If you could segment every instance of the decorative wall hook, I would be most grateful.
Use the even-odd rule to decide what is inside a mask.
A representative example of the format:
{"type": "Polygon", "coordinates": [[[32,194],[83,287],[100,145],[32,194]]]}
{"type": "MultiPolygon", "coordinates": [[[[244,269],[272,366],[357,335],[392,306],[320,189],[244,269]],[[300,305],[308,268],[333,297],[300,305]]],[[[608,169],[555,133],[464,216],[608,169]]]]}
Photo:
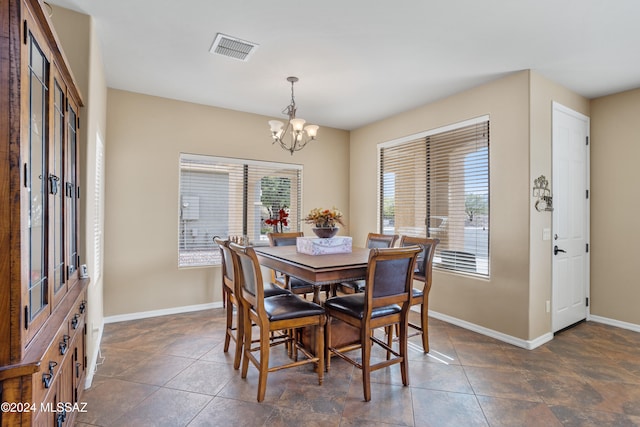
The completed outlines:
{"type": "Polygon", "coordinates": [[[533,192],[533,196],[538,199],[535,204],[536,210],[540,212],[545,211],[553,211],[552,201],[552,197],[551,192],[549,188],[549,183],[545,176],[541,175],[536,179],[534,181],[533,192]]]}

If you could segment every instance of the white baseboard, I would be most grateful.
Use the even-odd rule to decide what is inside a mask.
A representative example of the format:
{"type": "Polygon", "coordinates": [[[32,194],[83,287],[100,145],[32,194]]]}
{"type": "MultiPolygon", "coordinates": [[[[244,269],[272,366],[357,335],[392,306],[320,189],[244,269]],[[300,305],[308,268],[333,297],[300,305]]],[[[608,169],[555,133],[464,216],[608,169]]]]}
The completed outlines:
{"type": "Polygon", "coordinates": [[[177,307],[149,311],[124,314],[120,315],[108,316],[104,318],[104,323],[106,324],[132,320],[136,320],[167,315],[185,313],[217,308],[222,308],[222,301],[211,303],[177,307]]]}
{"type": "Polygon", "coordinates": [[[627,329],[636,332],[640,332],[640,325],[621,321],[613,319],[593,315],[589,315],[588,320],[613,326],[618,327],[623,329],[627,329]]]}
{"type": "Polygon", "coordinates": [[[430,310],[429,311],[429,316],[446,322],[501,341],[522,348],[530,350],[534,349],[553,339],[553,333],[547,333],[532,340],[525,340],[515,337],[487,328],[459,319],[440,313],[430,310]]]}
{"type": "MultiPolygon", "coordinates": [[[[100,346],[102,338],[104,327],[104,320],[100,326],[99,325],[97,339],[94,341],[93,356],[87,368],[87,375],[85,379],[85,389],[91,388],[92,381],[96,370],[98,357],[100,353],[100,346]]],[[[93,330],[89,332],[93,334],[93,330]]]]}

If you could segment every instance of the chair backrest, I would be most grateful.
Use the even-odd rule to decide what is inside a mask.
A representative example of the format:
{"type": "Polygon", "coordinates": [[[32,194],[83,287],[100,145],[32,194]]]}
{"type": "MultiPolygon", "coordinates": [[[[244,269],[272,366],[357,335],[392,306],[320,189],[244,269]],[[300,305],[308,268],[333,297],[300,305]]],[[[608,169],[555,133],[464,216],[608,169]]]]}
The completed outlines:
{"type": "Polygon", "coordinates": [[[249,246],[242,246],[232,242],[229,245],[234,261],[234,273],[236,278],[238,293],[237,297],[240,298],[241,302],[252,308],[261,316],[265,315],[264,306],[264,286],[260,266],[255,252],[253,248],[249,246]]]}
{"type": "Polygon", "coordinates": [[[230,289],[231,291],[235,293],[234,284],[234,276],[233,261],[231,253],[229,246],[230,240],[218,237],[214,237],[214,241],[219,247],[221,252],[222,264],[222,273],[223,285],[230,289]]]}
{"type": "Polygon", "coordinates": [[[296,245],[296,237],[303,237],[303,232],[289,232],[277,233],[273,232],[267,234],[270,244],[270,246],[291,246],[296,245]]]}
{"type": "Polygon", "coordinates": [[[370,315],[373,308],[394,304],[401,304],[403,308],[408,310],[410,297],[412,293],[412,283],[416,257],[420,251],[420,247],[412,246],[411,247],[389,248],[372,248],[369,255],[365,293],[365,315],[370,315]]]}
{"type": "Polygon", "coordinates": [[[368,249],[379,248],[389,248],[393,246],[398,238],[398,235],[390,235],[373,233],[369,233],[367,237],[366,245],[368,249]]]}
{"type": "Polygon", "coordinates": [[[436,247],[440,243],[440,239],[405,236],[401,236],[399,247],[412,246],[418,246],[422,249],[417,258],[414,274],[414,279],[425,283],[425,291],[429,290],[431,286],[433,260],[436,247]]]}

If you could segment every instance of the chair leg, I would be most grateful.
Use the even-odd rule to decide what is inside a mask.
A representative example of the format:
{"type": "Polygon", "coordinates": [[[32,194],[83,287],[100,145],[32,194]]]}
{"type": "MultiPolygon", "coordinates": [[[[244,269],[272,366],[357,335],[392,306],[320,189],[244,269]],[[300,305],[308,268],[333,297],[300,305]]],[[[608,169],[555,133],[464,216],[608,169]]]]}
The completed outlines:
{"type": "Polygon", "coordinates": [[[259,402],[263,402],[266,390],[268,370],[269,368],[270,339],[270,334],[266,327],[261,326],[260,327],[260,349],[259,372],[257,400],[259,402]]]}
{"type": "Polygon", "coordinates": [[[233,322],[233,305],[231,302],[230,292],[225,292],[226,319],[225,338],[223,352],[228,352],[232,332],[233,322]]]}
{"type": "Polygon", "coordinates": [[[422,339],[423,349],[424,353],[428,353],[430,350],[429,345],[428,322],[428,302],[427,295],[425,295],[424,300],[420,307],[421,311],[421,317],[422,339]]]}
{"type": "Polygon", "coordinates": [[[227,307],[226,306],[226,291],[225,286],[223,283],[222,290],[222,296],[223,308],[227,307]]]}
{"type": "Polygon", "coordinates": [[[405,320],[400,322],[399,350],[400,357],[402,358],[400,364],[402,381],[404,386],[409,385],[409,378],[408,355],[408,322],[406,318],[405,320]]]}
{"type": "Polygon", "coordinates": [[[363,384],[364,400],[368,402],[371,400],[371,396],[370,377],[371,373],[370,364],[371,351],[370,338],[370,332],[369,328],[362,328],[361,331],[361,340],[362,344],[361,348],[362,366],[362,376],[363,384]]]}
{"type": "Polygon", "coordinates": [[[325,319],[321,317],[321,322],[316,328],[316,354],[319,360],[318,360],[316,368],[318,373],[318,379],[319,385],[323,385],[324,367],[324,360],[325,352],[324,345],[325,333],[324,329],[325,319]]]}
{"type": "Polygon", "coordinates": [[[326,321],[325,342],[324,348],[325,354],[325,362],[324,360],[325,367],[325,371],[328,372],[330,368],[331,354],[330,350],[331,342],[331,322],[332,318],[328,317],[326,321]]]}
{"type": "Polygon", "coordinates": [[[244,334],[244,339],[243,352],[241,378],[247,378],[248,366],[250,358],[250,352],[252,340],[252,322],[249,317],[247,308],[243,308],[244,334]]]}
{"type": "Polygon", "coordinates": [[[242,309],[239,305],[237,309],[236,342],[236,346],[234,358],[234,369],[237,370],[239,369],[242,357],[242,353],[244,348],[244,319],[242,309]]]}
{"type": "MultiPolygon", "coordinates": [[[[387,338],[387,344],[389,348],[392,348],[393,338],[393,334],[394,326],[392,325],[387,325],[389,326],[385,326],[385,331],[387,338]]],[[[390,360],[391,354],[387,349],[386,360],[390,360]]]]}

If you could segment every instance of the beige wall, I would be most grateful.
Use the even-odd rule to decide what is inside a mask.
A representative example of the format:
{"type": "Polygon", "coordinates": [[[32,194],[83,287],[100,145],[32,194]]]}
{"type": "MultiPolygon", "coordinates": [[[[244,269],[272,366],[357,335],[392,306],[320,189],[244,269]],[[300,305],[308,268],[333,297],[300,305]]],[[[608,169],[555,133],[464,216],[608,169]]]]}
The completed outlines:
{"type": "Polygon", "coordinates": [[[97,218],[101,217],[96,210],[95,174],[96,166],[96,140],[98,133],[105,143],[107,89],[101,53],[92,18],[63,8],[53,7],[52,20],[83,98],[85,106],[80,110],[81,124],[79,137],[81,177],[80,175],[81,199],[80,225],[82,238],[80,248],[81,263],[88,265],[91,280],[88,290],[88,309],[87,318],[88,331],[87,342],[88,360],[92,363],[96,360],[100,332],[103,322],[103,279],[95,274],[96,255],[96,243],[94,239],[94,226],[97,218]]]}
{"type": "Polygon", "coordinates": [[[364,241],[368,232],[377,230],[376,213],[377,175],[377,144],[383,142],[483,115],[490,114],[490,182],[491,230],[490,237],[491,279],[483,280],[439,271],[435,271],[430,298],[430,309],[487,328],[523,339],[529,339],[528,304],[529,300],[529,72],[518,72],[495,81],[419,108],[375,123],[352,132],[350,174],[351,201],[350,208],[352,217],[351,228],[354,241],[364,241]]]}
{"type": "Polygon", "coordinates": [[[589,117],[589,100],[580,96],[534,72],[530,72],[530,172],[529,176],[530,258],[529,273],[530,277],[529,292],[529,309],[530,317],[529,338],[535,338],[551,331],[551,313],[546,313],[546,301],[551,301],[552,289],[551,250],[552,240],[543,240],[543,232],[545,228],[552,229],[552,212],[536,212],[535,205],[536,200],[532,196],[533,181],[541,175],[545,175],[553,187],[552,166],[552,105],[554,101],[585,115],[589,117]]]}
{"type": "Polygon", "coordinates": [[[636,186],[638,182],[638,160],[640,156],[640,141],[637,128],[640,115],[640,89],[634,90],[596,99],[591,102],[591,308],[590,314],[633,324],[640,328],[640,287],[638,283],[637,269],[640,235],[638,216],[640,209],[640,200],[636,186]]]}
{"type": "Polygon", "coordinates": [[[316,141],[292,156],[277,146],[272,146],[267,123],[267,117],[110,89],[108,93],[108,126],[106,195],[104,312],[106,316],[204,304],[221,300],[220,271],[218,267],[181,269],[177,268],[178,252],[178,192],[179,176],[178,161],[180,152],[303,164],[303,214],[313,207],[339,207],[349,217],[348,200],[349,132],[321,127],[316,141]]]}

